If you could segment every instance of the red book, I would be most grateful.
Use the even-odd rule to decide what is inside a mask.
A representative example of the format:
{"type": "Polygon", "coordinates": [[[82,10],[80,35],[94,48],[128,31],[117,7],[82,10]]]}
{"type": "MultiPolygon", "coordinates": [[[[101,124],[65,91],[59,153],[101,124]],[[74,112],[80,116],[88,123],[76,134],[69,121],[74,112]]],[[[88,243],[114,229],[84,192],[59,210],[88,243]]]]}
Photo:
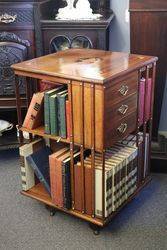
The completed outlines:
{"type": "Polygon", "coordinates": [[[144,111],[144,101],[145,85],[145,80],[143,77],[140,81],[139,92],[139,115],[138,113],[139,117],[139,125],[142,125],[143,121],[144,111]]]}
{"type": "Polygon", "coordinates": [[[146,115],[145,116],[147,121],[150,117],[151,105],[151,101],[152,97],[151,99],[152,93],[152,80],[150,77],[148,80],[147,92],[146,95],[147,95],[146,102],[146,115]]]}
{"type": "Polygon", "coordinates": [[[66,115],[67,129],[67,139],[70,139],[71,129],[71,106],[69,100],[66,100],[66,115]]]}
{"type": "Polygon", "coordinates": [[[146,79],[144,78],[142,78],[140,82],[139,93],[139,116],[138,114],[139,118],[139,125],[141,125],[143,124],[144,116],[144,109],[145,109],[145,119],[146,121],[150,118],[151,104],[152,86],[152,80],[153,79],[149,78],[147,83],[148,85],[146,87],[146,101],[145,108],[144,108],[145,94],[145,89],[146,79]]]}
{"type": "Polygon", "coordinates": [[[60,207],[63,207],[63,187],[62,170],[62,164],[63,160],[64,160],[70,156],[70,154],[69,149],[65,148],[49,156],[50,172],[51,193],[52,200],[54,204],[60,207]]]}
{"type": "Polygon", "coordinates": [[[44,92],[38,92],[33,95],[32,99],[27,112],[25,119],[23,123],[23,127],[27,128],[28,129],[34,129],[42,125],[43,121],[43,117],[44,101],[44,92]]]}

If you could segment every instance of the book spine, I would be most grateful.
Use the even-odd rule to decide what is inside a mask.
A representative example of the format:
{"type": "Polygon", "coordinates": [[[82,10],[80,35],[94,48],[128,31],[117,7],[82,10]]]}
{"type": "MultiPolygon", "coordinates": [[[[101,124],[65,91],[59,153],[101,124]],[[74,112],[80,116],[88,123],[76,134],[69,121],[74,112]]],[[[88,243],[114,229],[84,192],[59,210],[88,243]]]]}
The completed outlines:
{"type": "Polygon", "coordinates": [[[51,193],[50,188],[50,187],[47,182],[46,182],[44,177],[38,169],[38,168],[32,159],[31,156],[27,156],[26,159],[29,164],[33,169],[38,178],[41,183],[43,183],[44,186],[49,194],[51,193]]]}
{"type": "Polygon", "coordinates": [[[50,126],[51,134],[54,135],[58,135],[57,116],[57,100],[56,96],[55,98],[50,97],[52,98],[49,98],[49,105],[50,109],[49,107],[50,111],[49,111],[50,113],[50,126]]]}
{"type": "Polygon", "coordinates": [[[58,160],[60,159],[55,158],[55,164],[54,168],[55,174],[54,172],[55,176],[55,180],[54,178],[55,183],[54,184],[55,186],[53,198],[53,201],[57,206],[62,207],[63,207],[63,187],[62,170],[62,161],[58,160]]]}
{"type": "Polygon", "coordinates": [[[70,163],[68,164],[63,164],[63,168],[62,171],[64,174],[63,180],[64,190],[64,207],[67,209],[71,209],[72,207],[71,189],[71,185],[70,172],[70,163]]]}
{"type": "Polygon", "coordinates": [[[50,109],[49,104],[49,95],[46,93],[45,92],[44,99],[44,118],[45,128],[45,132],[46,134],[50,134],[50,114],[49,107],[50,109]]]}
{"type": "Polygon", "coordinates": [[[57,98],[58,100],[58,118],[59,130],[59,134],[62,138],[66,138],[67,137],[66,128],[66,110],[65,97],[58,96],[57,98]]]}
{"type": "Polygon", "coordinates": [[[147,92],[146,107],[146,119],[147,121],[150,117],[151,104],[151,100],[152,86],[152,80],[153,79],[149,78],[147,84],[148,84],[147,88],[147,92]]]}
{"type": "Polygon", "coordinates": [[[66,100],[66,115],[67,129],[67,139],[70,139],[71,131],[71,106],[69,100],[66,100]]]}
{"type": "Polygon", "coordinates": [[[143,124],[144,112],[144,104],[145,88],[145,79],[142,78],[140,82],[139,93],[139,124],[141,125],[143,124]]]}

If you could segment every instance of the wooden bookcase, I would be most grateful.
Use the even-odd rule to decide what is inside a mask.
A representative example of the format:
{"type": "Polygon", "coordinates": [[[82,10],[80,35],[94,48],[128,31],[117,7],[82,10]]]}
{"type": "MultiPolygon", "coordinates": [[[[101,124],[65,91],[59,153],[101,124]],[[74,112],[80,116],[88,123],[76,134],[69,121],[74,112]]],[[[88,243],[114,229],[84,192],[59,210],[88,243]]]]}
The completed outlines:
{"type": "MultiPolygon", "coordinates": [[[[104,210],[105,206],[104,187],[105,189],[105,151],[107,147],[111,147],[114,143],[124,138],[131,133],[136,134],[136,144],[138,147],[138,132],[143,131],[143,140],[145,143],[146,137],[146,133],[149,133],[149,148],[148,153],[150,156],[150,149],[152,126],[152,114],[154,94],[154,86],[157,57],[145,56],[115,52],[108,52],[100,50],[71,49],[17,64],[12,66],[16,75],[16,94],[17,102],[18,122],[20,129],[20,143],[23,144],[23,136],[22,132],[25,131],[37,136],[44,137],[57,141],[58,140],[62,141],[70,145],[71,159],[71,177],[72,209],[68,210],[60,208],[54,205],[49,195],[45,190],[42,184],[38,184],[29,190],[20,192],[24,195],[33,198],[46,204],[49,206],[88,221],[93,225],[97,232],[98,228],[105,225],[116,215],[118,211],[132,199],[140,190],[144,186],[150,181],[149,166],[144,177],[144,160],[138,158],[138,168],[142,177],[138,182],[136,191],[114,212],[106,219],[104,210]],[[61,84],[66,84],[68,87],[68,94],[71,105],[71,122],[72,126],[70,140],[57,138],[59,137],[44,134],[44,126],[33,130],[29,130],[22,127],[22,122],[19,89],[19,76],[25,76],[30,80],[30,78],[41,79],[50,81],[61,84]],[[90,149],[92,158],[91,165],[92,191],[92,216],[85,214],[85,199],[84,201],[85,186],[82,184],[82,199],[83,211],[79,212],[75,210],[74,190],[74,168],[73,153],[75,144],[80,147],[82,174],[84,184],[84,149],[90,149]],[[140,80],[142,76],[146,78],[146,83],[150,77],[152,79],[151,104],[151,109],[147,120],[144,112],[144,120],[143,124],[139,125],[138,113],[140,80]],[[101,152],[102,162],[102,217],[98,219],[95,215],[95,151],[101,152]],[[126,105],[126,112],[120,112],[120,107],[126,105]]],[[[30,81],[27,81],[27,107],[31,101],[30,85],[30,81]]],[[[144,101],[144,111],[146,110],[146,101],[147,97],[145,94],[144,101]]],[[[142,151],[145,154],[144,142],[142,151]]],[[[147,88],[147,83],[144,88],[147,88]]]]}

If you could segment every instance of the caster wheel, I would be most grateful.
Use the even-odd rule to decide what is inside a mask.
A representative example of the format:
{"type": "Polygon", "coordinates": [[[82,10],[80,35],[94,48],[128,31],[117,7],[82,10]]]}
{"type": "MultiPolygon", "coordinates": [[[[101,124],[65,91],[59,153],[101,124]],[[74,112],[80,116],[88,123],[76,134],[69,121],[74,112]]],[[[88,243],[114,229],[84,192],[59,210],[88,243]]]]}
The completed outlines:
{"type": "Polygon", "coordinates": [[[102,229],[98,226],[91,223],[89,223],[89,226],[92,230],[94,235],[96,235],[96,236],[100,234],[100,229],[102,229]]]}
{"type": "Polygon", "coordinates": [[[55,215],[56,212],[54,211],[50,211],[50,215],[51,217],[55,215]]]}
{"type": "Polygon", "coordinates": [[[93,234],[96,236],[100,234],[100,230],[95,230],[94,229],[93,234]]]}

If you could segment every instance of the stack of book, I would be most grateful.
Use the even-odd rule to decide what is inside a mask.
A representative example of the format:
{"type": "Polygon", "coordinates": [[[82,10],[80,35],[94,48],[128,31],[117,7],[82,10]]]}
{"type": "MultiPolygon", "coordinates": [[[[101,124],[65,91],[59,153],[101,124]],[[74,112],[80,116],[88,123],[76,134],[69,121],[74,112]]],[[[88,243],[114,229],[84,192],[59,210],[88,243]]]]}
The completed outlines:
{"type": "MultiPolygon", "coordinates": [[[[125,145],[120,143],[116,143],[113,147],[106,150],[105,159],[105,195],[105,217],[109,216],[113,212],[117,210],[128,198],[129,196],[133,194],[137,187],[137,153],[138,151],[136,146],[125,145]]],[[[101,217],[102,215],[102,158],[101,154],[96,152],[95,155],[95,215],[101,217]]],[[[85,177],[86,188],[85,193],[85,201],[86,213],[90,215],[93,213],[92,208],[92,196],[91,189],[92,191],[91,164],[91,155],[86,157],[84,161],[85,177]]],[[[81,211],[81,203],[82,205],[81,197],[81,193],[80,186],[76,185],[77,181],[82,179],[81,176],[82,172],[81,167],[81,161],[74,165],[75,175],[75,209],[81,211]]]]}
{"type": "Polygon", "coordinates": [[[60,86],[58,87],[45,92],[44,97],[44,112],[45,132],[47,134],[49,134],[62,137],[63,138],[69,138],[70,134],[70,116],[69,118],[70,112],[70,104],[68,100],[68,91],[64,86],[60,86]]]}
{"type": "MultiPolygon", "coordinates": [[[[52,201],[55,205],[66,209],[70,209],[72,205],[71,194],[71,185],[70,164],[70,150],[67,146],[63,148],[54,153],[49,156],[50,172],[51,189],[51,193],[52,201]]],[[[80,153],[77,149],[74,152],[74,160],[75,164],[79,159],[80,161],[80,153]]]]}

